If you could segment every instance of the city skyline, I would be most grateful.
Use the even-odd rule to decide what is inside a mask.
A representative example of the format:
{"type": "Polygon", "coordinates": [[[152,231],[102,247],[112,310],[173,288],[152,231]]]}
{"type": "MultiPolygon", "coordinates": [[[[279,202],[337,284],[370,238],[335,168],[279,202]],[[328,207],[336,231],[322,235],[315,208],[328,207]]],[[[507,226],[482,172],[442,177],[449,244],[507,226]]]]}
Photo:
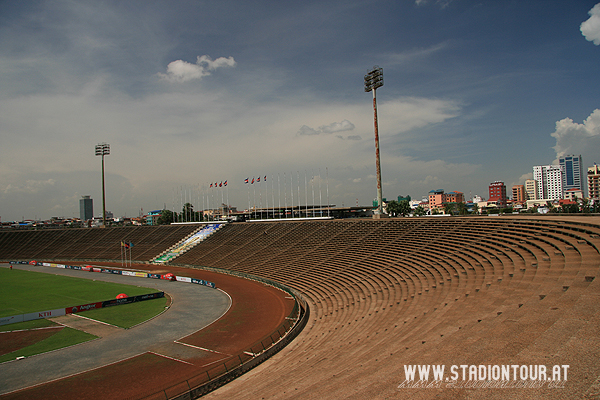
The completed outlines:
{"type": "Polygon", "coordinates": [[[486,196],[489,182],[503,181],[509,189],[531,177],[533,165],[558,164],[558,158],[567,154],[582,154],[584,170],[600,160],[600,106],[598,99],[600,49],[600,4],[596,1],[546,2],[421,0],[356,2],[306,2],[291,4],[270,1],[174,2],[53,2],[40,0],[32,3],[5,2],[0,5],[0,137],[3,143],[0,161],[0,214],[2,221],[77,216],[80,196],[101,200],[100,160],[93,154],[95,143],[111,143],[111,154],[106,160],[106,208],[119,217],[172,205],[175,190],[228,180],[229,203],[243,210],[248,204],[244,178],[289,173],[311,176],[328,173],[330,204],[370,204],[376,196],[372,95],[363,91],[363,77],[375,64],[383,68],[385,85],[377,91],[383,198],[411,195],[415,199],[439,188],[486,196]]]}

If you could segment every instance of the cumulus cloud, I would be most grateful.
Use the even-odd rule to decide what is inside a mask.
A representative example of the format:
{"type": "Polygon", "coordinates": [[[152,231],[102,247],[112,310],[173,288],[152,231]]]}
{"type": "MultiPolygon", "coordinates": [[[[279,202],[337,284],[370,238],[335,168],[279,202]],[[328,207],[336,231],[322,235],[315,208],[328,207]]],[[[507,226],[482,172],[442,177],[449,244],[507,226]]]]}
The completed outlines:
{"type": "MultiPolygon", "coordinates": [[[[317,130],[306,125],[303,125],[298,132],[299,135],[318,135],[322,133],[330,134],[340,132],[346,131],[350,131],[355,129],[355,125],[346,119],[340,122],[333,122],[327,125],[320,126],[317,130]]],[[[353,140],[359,140],[361,136],[352,136],[353,140]]],[[[343,138],[339,134],[338,137],[343,138]]]]}
{"type": "Polygon", "coordinates": [[[556,139],[555,149],[557,158],[568,154],[583,155],[585,165],[600,161],[600,109],[596,109],[590,115],[582,124],[576,123],[570,118],[565,118],[556,122],[556,130],[550,135],[556,139]]]}
{"type": "Polygon", "coordinates": [[[180,83],[196,79],[200,79],[211,74],[212,71],[222,67],[234,67],[236,63],[233,57],[220,57],[213,61],[208,55],[198,56],[195,64],[190,63],[182,60],[177,60],[172,62],[167,65],[167,74],[158,73],[161,78],[172,82],[176,82],[180,83]]]}
{"type": "Polygon", "coordinates": [[[320,132],[314,129],[307,126],[308,125],[302,125],[298,132],[299,135],[316,135],[320,134],[320,132]]]}
{"type": "Polygon", "coordinates": [[[351,122],[347,120],[344,120],[340,122],[334,122],[328,125],[324,125],[319,127],[320,131],[324,133],[333,133],[352,130],[355,128],[355,125],[351,123],[351,122]]]}
{"type": "Polygon", "coordinates": [[[41,180],[34,180],[30,179],[18,184],[14,185],[10,183],[3,188],[2,192],[6,194],[11,193],[20,193],[35,194],[41,191],[45,188],[49,186],[53,186],[57,182],[53,179],[41,180]]]}
{"type": "Polygon", "coordinates": [[[585,21],[580,25],[580,29],[582,33],[586,40],[591,41],[596,45],[600,45],[600,3],[597,3],[588,13],[591,17],[585,21]]]}

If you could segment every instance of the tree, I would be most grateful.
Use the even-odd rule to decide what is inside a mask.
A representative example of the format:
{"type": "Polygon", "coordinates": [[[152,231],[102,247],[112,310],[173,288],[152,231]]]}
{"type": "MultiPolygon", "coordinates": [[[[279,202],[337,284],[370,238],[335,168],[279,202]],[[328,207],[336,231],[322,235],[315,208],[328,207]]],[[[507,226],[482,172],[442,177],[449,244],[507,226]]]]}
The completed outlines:
{"type": "Polygon", "coordinates": [[[583,198],[581,201],[581,212],[584,213],[589,213],[590,211],[590,202],[588,198],[583,198]]]}
{"type": "Polygon", "coordinates": [[[164,225],[173,223],[174,222],[175,213],[170,210],[163,209],[160,216],[157,220],[158,225],[164,225]]]}
{"type": "Polygon", "coordinates": [[[447,214],[452,215],[456,209],[456,204],[455,202],[452,202],[448,203],[444,203],[443,205],[444,209],[444,213],[447,214]]]}
{"type": "Polygon", "coordinates": [[[390,200],[387,204],[386,209],[389,215],[393,216],[394,217],[400,214],[400,204],[395,200],[390,200]]]}
{"type": "Polygon", "coordinates": [[[458,214],[461,215],[465,215],[469,214],[466,204],[463,202],[459,202],[458,204],[457,202],[458,214]]]}
{"type": "Polygon", "coordinates": [[[400,214],[403,216],[410,214],[411,210],[410,204],[408,200],[403,200],[399,202],[400,210],[400,214]]]}
{"type": "Polygon", "coordinates": [[[182,212],[179,217],[181,221],[189,222],[193,221],[194,222],[200,221],[200,217],[199,212],[195,212],[194,210],[194,206],[190,203],[185,203],[183,207],[182,212]]]}
{"type": "Polygon", "coordinates": [[[392,200],[387,203],[386,209],[389,214],[394,217],[399,215],[404,216],[408,215],[411,211],[410,205],[408,200],[402,200],[399,202],[395,200],[392,200]]]}
{"type": "Polygon", "coordinates": [[[426,214],[425,209],[420,205],[416,207],[413,213],[413,215],[420,216],[422,216],[426,214]]]}

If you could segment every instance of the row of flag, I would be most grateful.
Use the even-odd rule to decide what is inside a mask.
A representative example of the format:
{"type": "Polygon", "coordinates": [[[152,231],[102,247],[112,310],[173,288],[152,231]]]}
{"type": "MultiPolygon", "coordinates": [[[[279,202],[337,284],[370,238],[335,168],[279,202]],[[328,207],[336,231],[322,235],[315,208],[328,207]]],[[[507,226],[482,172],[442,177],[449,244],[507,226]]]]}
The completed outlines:
{"type": "Polygon", "coordinates": [[[228,181],[226,180],[227,181],[222,181],[219,183],[215,182],[213,187],[213,183],[210,183],[210,188],[216,187],[220,187],[227,186],[228,181]]]}
{"type": "Polygon", "coordinates": [[[134,247],[134,244],[131,242],[129,242],[121,241],[121,247],[125,247],[127,249],[134,247]]]}
{"type": "MultiPolygon", "coordinates": [[[[246,178],[244,182],[246,184],[250,183],[253,184],[255,183],[255,178],[253,177],[251,182],[249,182],[249,178],[246,178]]],[[[257,184],[258,183],[261,181],[261,177],[259,176],[256,180],[257,184]]],[[[267,179],[267,176],[264,176],[264,180],[266,183],[267,179]]]]}
{"type": "MultiPolygon", "coordinates": [[[[228,183],[228,181],[227,180],[219,182],[211,183],[210,182],[209,188],[226,187],[228,183]]],[[[244,181],[245,184],[254,184],[255,182],[260,183],[261,179],[261,177],[260,176],[256,178],[254,176],[250,182],[250,178],[246,178],[244,181]]],[[[265,176],[262,178],[266,183],[267,179],[267,176],[265,176]]]]}

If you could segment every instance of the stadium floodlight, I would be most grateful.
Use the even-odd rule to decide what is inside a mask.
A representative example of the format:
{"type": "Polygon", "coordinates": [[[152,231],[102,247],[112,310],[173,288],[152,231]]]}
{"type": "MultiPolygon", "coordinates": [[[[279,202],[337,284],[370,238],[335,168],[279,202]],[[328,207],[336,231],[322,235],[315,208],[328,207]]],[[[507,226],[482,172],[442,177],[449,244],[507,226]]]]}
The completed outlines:
{"type": "Polygon", "coordinates": [[[102,156],[102,192],[103,214],[103,227],[107,226],[106,225],[106,217],[105,196],[105,185],[104,162],[104,155],[110,155],[110,145],[106,143],[102,143],[95,146],[95,156],[102,156]]]}
{"type": "Polygon", "coordinates": [[[381,176],[380,155],[377,112],[376,97],[376,89],[383,86],[383,69],[375,65],[372,70],[367,73],[364,77],[364,88],[365,92],[373,92],[374,127],[375,140],[376,158],[377,191],[377,208],[374,213],[379,216],[383,215],[383,208],[382,203],[383,199],[382,194],[381,176]]]}

